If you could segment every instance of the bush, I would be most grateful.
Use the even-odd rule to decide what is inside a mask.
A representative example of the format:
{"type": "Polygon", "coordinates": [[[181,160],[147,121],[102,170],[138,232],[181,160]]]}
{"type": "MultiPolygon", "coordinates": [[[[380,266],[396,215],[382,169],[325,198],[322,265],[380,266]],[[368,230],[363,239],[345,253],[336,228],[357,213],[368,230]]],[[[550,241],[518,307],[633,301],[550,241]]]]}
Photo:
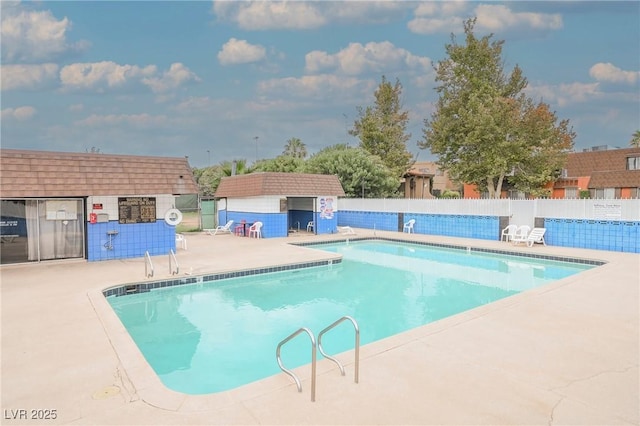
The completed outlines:
{"type": "Polygon", "coordinates": [[[445,190],[442,194],[440,198],[448,198],[446,199],[455,198],[460,198],[460,193],[457,191],[449,190],[445,190]]]}

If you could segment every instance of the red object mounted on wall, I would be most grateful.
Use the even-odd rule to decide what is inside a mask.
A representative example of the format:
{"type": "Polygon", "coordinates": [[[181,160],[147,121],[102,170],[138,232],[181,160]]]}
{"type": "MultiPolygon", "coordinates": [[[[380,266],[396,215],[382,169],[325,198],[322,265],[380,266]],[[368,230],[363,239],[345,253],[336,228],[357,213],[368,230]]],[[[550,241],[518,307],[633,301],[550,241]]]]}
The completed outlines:
{"type": "Polygon", "coordinates": [[[97,223],[97,214],[95,213],[90,213],[89,218],[90,223],[93,224],[97,223]]]}

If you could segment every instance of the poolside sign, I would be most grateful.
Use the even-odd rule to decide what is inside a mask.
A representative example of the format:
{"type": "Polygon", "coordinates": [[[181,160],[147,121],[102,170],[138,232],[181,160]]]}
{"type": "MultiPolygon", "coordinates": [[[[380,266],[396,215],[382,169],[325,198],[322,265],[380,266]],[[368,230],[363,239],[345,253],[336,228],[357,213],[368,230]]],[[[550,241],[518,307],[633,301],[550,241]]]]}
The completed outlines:
{"type": "Polygon", "coordinates": [[[334,214],[334,201],[333,197],[320,197],[319,201],[320,205],[320,219],[332,219],[334,214]]]}
{"type": "Polygon", "coordinates": [[[118,198],[119,220],[119,224],[151,223],[156,221],[156,197],[123,197],[118,198]]]}

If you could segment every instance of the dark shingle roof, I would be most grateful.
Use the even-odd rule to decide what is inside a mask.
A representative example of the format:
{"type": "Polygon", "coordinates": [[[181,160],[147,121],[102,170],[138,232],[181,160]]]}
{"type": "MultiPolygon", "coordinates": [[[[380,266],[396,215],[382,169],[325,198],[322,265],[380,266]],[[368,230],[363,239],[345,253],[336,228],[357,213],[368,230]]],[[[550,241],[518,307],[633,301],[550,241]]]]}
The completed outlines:
{"type": "Polygon", "coordinates": [[[233,197],[237,198],[270,195],[289,196],[312,197],[325,195],[344,196],[344,191],[336,175],[303,174],[291,173],[261,172],[222,178],[215,194],[217,198],[233,197]]]}
{"type": "Polygon", "coordinates": [[[50,197],[167,194],[198,194],[198,188],[186,158],[135,156],[86,153],[71,153],[1,149],[0,154],[0,189],[2,197],[50,197]]]}
{"type": "Polygon", "coordinates": [[[627,188],[640,187],[640,170],[627,170],[627,158],[640,156],[640,148],[626,148],[620,149],[572,153],[568,154],[566,167],[567,173],[567,178],[585,177],[590,176],[589,183],[589,188],[627,188]]]}

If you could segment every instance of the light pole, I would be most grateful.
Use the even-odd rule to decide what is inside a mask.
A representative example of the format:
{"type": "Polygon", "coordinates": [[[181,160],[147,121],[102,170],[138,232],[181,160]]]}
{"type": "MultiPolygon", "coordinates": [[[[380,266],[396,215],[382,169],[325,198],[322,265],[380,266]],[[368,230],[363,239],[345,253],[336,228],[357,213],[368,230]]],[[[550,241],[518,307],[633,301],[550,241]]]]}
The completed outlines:
{"type": "Polygon", "coordinates": [[[257,164],[258,152],[258,141],[259,137],[257,136],[256,135],[253,139],[255,140],[255,148],[256,152],[255,157],[255,161],[257,164]]]}
{"type": "Polygon", "coordinates": [[[208,160],[207,167],[211,166],[210,165],[210,150],[207,150],[208,158],[208,160]]]}

